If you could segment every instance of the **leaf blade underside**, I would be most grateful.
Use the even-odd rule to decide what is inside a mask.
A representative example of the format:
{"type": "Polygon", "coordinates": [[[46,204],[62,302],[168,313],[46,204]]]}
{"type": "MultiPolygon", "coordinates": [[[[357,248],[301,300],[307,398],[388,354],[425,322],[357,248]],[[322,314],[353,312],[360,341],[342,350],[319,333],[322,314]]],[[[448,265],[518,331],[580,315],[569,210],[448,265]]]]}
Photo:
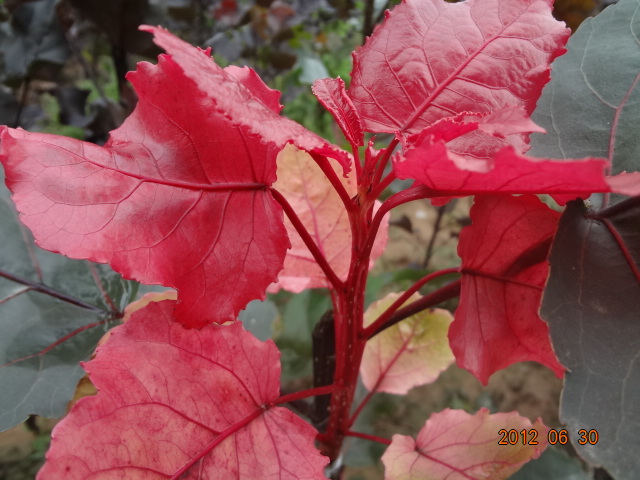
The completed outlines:
{"type": "MultiPolygon", "coordinates": [[[[454,357],[448,342],[447,332],[453,317],[449,311],[442,309],[430,309],[430,310],[413,315],[378,334],[367,341],[360,367],[360,372],[364,386],[371,392],[383,392],[404,395],[413,387],[430,383],[436,380],[439,374],[453,363],[454,357]]],[[[394,302],[401,294],[391,293],[382,299],[371,304],[364,315],[364,327],[368,326],[394,302]]],[[[405,304],[420,298],[420,294],[413,294],[405,304]]]]}
{"type": "Polygon", "coordinates": [[[366,131],[410,134],[418,132],[439,120],[463,112],[490,113],[508,106],[522,106],[530,115],[543,86],[550,79],[548,66],[554,58],[562,53],[570,31],[551,16],[551,2],[542,0],[494,0],[481,2],[473,0],[454,4],[436,0],[424,1],[406,1],[386,14],[385,21],[355,54],[352,80],[348,93],[360,114],[366,131]],[[485,15],[490,11],[499,15],[485,15]]]}
{"type": "Polygon", "coordinates": [[[60,478],[81,479],[100,473],[102,478],[134,478],[281,479],[324,479],[323,470],[327,460],[314,448],[315,429],[287,409],[271,405],[279,397],[279,352],[271,341],[262,343],[246,332],[238,322],[228,325],[209,325],[200,330],[183,328],[173,320],[173,301],[153,302],[132,314],[128,322],[114,330],[106,344],[99,348],[96,357],[84,366],[99,394],[80,400],[69,415],[56,427],[46,464],[39,473],[38,479],[60,478]]]}
{"type": "Polygon", "coordinates": [[[7,170],[7,183],[12,191],[23,222],[33,231],[39,246],[75,258],[86,258],[110,265],[125,276],[147,283],[176,287],[179,291],[177,319],[192,327],[232,319],[251,299],[264,297],[264,291],[281,269],[288,242],[281,209],[266,189],[275,179],[275,159],[279,148],[233,125],[222,115],[211,115],[209,107],[213,101],[190,80],[170,57],[161,56],[157,66],[143,63],[129,77],[140,97],[137,107],[121,127],[113,132],[104,148],[75,140],[5,128],[2,133],[2,160],[7,170]]]}
{"type": "Polygon", "coordinates": [[[492,373],[517,361],[535,360],[549,367],[561,378],[564,371],[552,349],[547,326],[539,317],[538,312],[543,289],[548,273],[547,256],[560,215],[531,195],[516,196],[477,196],[471,211],[472,225],[463,229],[457,251],[462,260],[462,284],[459,305],[449,332],[451,347],[460,366],[470,371],[485,384],[492,373]]]}
{"type": "Polygon", "coordinates": [[[385,480],[401,480],[418,478],[422,480],[503,480],[508,478],[525,463],[539,456],[546,449],[548,428],[539,419],[534,423],[516,412],[491,414],[483,408],[473,416],[462,410],[447,409],[441,412],[432,414],[418,434],[417,439],[402,435],[394,435],[391,443],[382,458],[385,468],[385,480]],[[537,431],[537,445],[499,445],[500,429],[514,429],[519,432],[524,429],[537,431]]]}

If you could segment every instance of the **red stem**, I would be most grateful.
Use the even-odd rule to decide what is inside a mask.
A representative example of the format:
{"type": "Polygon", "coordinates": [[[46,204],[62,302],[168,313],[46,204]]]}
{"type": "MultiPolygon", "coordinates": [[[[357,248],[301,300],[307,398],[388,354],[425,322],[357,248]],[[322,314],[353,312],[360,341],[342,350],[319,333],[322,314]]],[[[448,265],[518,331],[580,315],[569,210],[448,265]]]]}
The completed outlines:
{"type": "Polygon", "coordinates": [[[378,185],[383,174],[387,164],[392,154],[399,142],[398,138],[396,137],[389,144],[381,158],[379,159],[373,179],[372,185],[374,188],[378,185]]]}
{"type": "Polygon", "coordinates": [[[382,179],[372,191],[371,196],[376,199],[380,197],[380,196],[384,191],[396,178],[395,172],[391,171],[384,179],[382,179]]]}
{"type": "Polygon", "coordinates": [[[360,432],[349,431],[346,434],[346,436],[355,437],[364,439],[372,441],[386,445],[391,445],[391,440],[387,439],[377,436],[360,432]]]}
{"type": "Polygon", "coordinates": [[[404,307],[397,310],[388,320],[385,324],[380,326],[376,331],[372,332],[370,338],[385,330],[387,328],[411,316],[424,310],[435,306],[443,302],[454,298],[460,295],[461,285],[461,280],[450,283],[404,307]]]}
{"type": "Polygon", "coordinates": [[[367,339],[374,335],[372,334],[378,331],[381,326],[385,324],[394,313],[416,292],[423,286],[430,281],[441,276],[447,275],[459,272],[458,266],[454,268],[450,268],[430,273],[415,283],[385,310],[373,323],[363,330],[362,336],[367,339]]]}
{"type": "Polygon", "coordinates": [[[281,396],[273,402],[274,405],[278,405],[291,402],[305,398],[329,394],[334,392],[338,389],[334,383],[330,385],[323,386],[292,393],[281,396]]]}
{"type": "Polygon", "coordinates": [[[354,163],[356,172],[357,184],[360,185],[362,181],[362,176],[363,172],[358,146],[353,144],[352,145],[352,150],[354,158],[354,163]]]}
{"type": "Polygon", "coordinates": [[[334,189],[340,197],[347,211],[354,211],[354,204],[341,181],[329,161],[326,157],[318,154],[311,153],[310,154],[332,185],[334,189]]]}
{"type": "Polygon", "coordinates": [[[274,188],[270,188],[271,193],[276,201],[280,204],[289,219],[309,250],[316,261],[324,273],[334,289],[338,290],[343,288],[344,284],[336,274],[328,263],[324,256],[306,228],[284,196],[274,188]]]}
{"type": "Polygon", "coordinates": [[[394,208],[406,203],[419,199],[429,198],[433,195],[433,191],[427,187],[421,186],[416,186],[393,195],[383,203],[374,216],[370,224],[368,236],[365,243],[365,247],[360,253],[360,259],[369,258],[380,225],[385,215],[394,208]]]}

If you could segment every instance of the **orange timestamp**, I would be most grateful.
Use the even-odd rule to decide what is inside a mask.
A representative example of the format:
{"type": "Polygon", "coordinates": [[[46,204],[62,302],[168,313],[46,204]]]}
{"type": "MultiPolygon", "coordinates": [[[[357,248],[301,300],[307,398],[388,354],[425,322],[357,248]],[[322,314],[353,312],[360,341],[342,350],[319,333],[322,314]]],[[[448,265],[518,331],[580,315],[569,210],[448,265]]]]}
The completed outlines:
{"type": "MultiPolygon", "coordinates": [[[[500,429],[498,433],[501,437],[498,442],[499,445],[538,445],[539,432],[535,429],[524,429],[520,430],[512,429],[500,429]]],[[[569,432],[565,429],[550,429],[547,433],[547,440],[548,444],[554,445],[558,444],[563,445],[567,444],[569,440],[569,432]]],[[[578,432],[578,443],[581,445],[596,445],[599,439],[599,435],[597,429],[580,429],[578,432]]]]}

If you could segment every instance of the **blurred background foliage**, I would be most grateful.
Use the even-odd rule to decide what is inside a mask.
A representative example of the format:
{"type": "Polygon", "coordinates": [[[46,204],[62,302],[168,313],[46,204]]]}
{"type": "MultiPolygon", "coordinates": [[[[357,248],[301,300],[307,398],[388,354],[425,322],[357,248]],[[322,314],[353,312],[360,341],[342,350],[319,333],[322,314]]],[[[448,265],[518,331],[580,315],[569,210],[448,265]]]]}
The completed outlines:
{"type": "MultiPolygon", "coordinates": [[[[348,86],[352,53],[399,0],[108,0],[0,0],[0,124],[37,131],[64,135],[99,144],[106,142],[109,132],[119,126],[136,105],[137,97],[125,76],[140,60],[153,62],[161,51],[153,44],[150,35],[137,29],[141,24],[162,25],[194,45],[212,48],[216,61],[222,65],[247,65],[255,69],[268,85],[281,91],[284,114],[337,144],[346,143],[330,116],[312,96],[309,86],[318,78],[342,76],[348,86]]],[[[426,202],[394,214],[389,232],[390,244],[396,245],[379,262],[368,283],[367,304],[391,290],[404,290],[428,271],[456,265],[456,237],[467,220],[468,205],[453,204],[436,209],[426,202]]],[[[274,337],[282,352],[284,391],[311,387],[312,363],[311,333],[317,321],[330,306],[328,291],[316,289],[295,296],[283,291],[264,302],[252,302],[240,317],[259,338],[274,337]]],[[[387,437],[395,432],[415,434],[429,413],[449,406],[474,411],[481,406],[497,409],[514,408],[504,403],[505,390],[483,389],[467,372],[448,370],[436,384],[422,387],[403,398],[379,394],[366,408],[358,424],[359,430],[387,437]]],[[[32,479],[43,460],[53,422],[33,416],[26,423],[0,435],[0,479],[32,479]]],[[[578,461],[552,449],[542,458],[548,463],[532,462],[517,478],[549,478],[579,480],[586,478],[578,461]]],[[[353,468],[348,479],[382,478],[379,465],[374,465],[382,450],[380,445],[354,441],[346,460],[353,468]]],[[[583,20],[605,8],[609,0],[556,0],[555,15],[575,30],[583,20]]],[[[522,380],[506,372],[507,382],[519,382],[517,390],[540,389],[522,380]]],[[[545,418],[552,427],[557,418],[545,418]]],[[[547,411],[558,411],[555,402],[547,411]]]]}

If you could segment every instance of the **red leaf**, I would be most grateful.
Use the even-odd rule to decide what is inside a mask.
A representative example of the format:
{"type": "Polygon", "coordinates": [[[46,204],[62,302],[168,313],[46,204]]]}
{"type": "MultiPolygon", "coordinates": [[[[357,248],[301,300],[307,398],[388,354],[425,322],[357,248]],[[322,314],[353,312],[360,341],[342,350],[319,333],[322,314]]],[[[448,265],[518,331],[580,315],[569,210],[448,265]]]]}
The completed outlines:
{"type": "Polygon", "coordinates": [[[534,360],[548,366],[561,378],[564,370],[558,361],[551,347],[547,324],[541,320],[538,314],[543,288],[548,274],[547,254],[560,216],[532,195],[518,196],[478,196],[471,211],[472,225],[463,229],[457,251],[462,260],[462,282],[459,306],[449,332],[450,344],[459,365],[468,370],[486,384],[490,375],[496,371],[518,361],[534,360]]]}
{"type": "Polygon", "coordinates": [[[548,428],[538,419],[534,424],[526,418],[519,416],[517,412],[490,414],[487,409],[482,409],[473,416],[461,410],[447,409],[441,412],[433,414],[419,433],[417,439],[401,435],[394,435],[392,442],[382,458],[385,468],[385,480],[415,479],[428,480],[500,480],[507,479],[525,463],[534,458],[538,458],[548,445],[547,438],[548,428]],[[520,431],[526,430],[525,446],[521,440],[514,445],[499,445],[502,436],[498,432],[502,429],[520,431]],[[535,437],[537,443],[533,445],[529,442],[535,437]]]}
{"type": "MultiPolygon", "coordinates": [[[[545,193],[553,195],[562,194],[567,198],[572,199],[579,197],[586,198],[593,192],[607,192],[611,189],[604,176],[605,167],[609,164],[606,160],[589,158],[575,161],[539,159],[518,154],[512,146],[502,148],[488,158],[467,157],[449,150],[449,144],[429,132],[430,128],[417,136],[414,146],[403,154],[397,154],[394,158],[394,171],[400,179],[413,178],[433,191],[433,197],[474,195],[484,193],[545,193]]],[[[484,139],[498,139],[485,133],[484,139]]],[[[563,196],[556,199],[562,202],[563,196]]]]}
{"type": "Polygon", "coordinates": [[[208,93],[211,99],[210,108],[229,118],[233,125],[240,125],[266,141],[272,142],[281,148],[287,143],[292,143],[302,149],[333,158],[340,162],[346,174],[350,167],[351,158],[347,153],[330,144],[292,120],[277,115],[273,109],[272,101],[265,101],[263,92],[269,89],[258,79],[260,85],[257,89],[255,80],[238,82],[235,78],[236,69],[229,74],[226,69],[220,68],[204,51],[195,48],[160,27],[144,26],[140,29],[154,34],[155,43],[166,50],[184,71],[186,76],[195,83],[200,90],[208,93]]]}
{"type": "Polygon", "coordinates": [[[269,109],[278,115],[284,106],[280,104],[280,92],[269,88],[262,80],[254,70],[248,67],[239,67],[231,65],[224,69],[224,72],[234,78],[249,90],[253,96],[265,105],[269,109]]]}
{"type": "MultiPolygon", "coordinates": [[[[111,265],[126,277],[152,284],[161,284],[179,289],[178,320],[192,327],[232,319],[253,298],[263,298],[266,287],[275,280],[282,266],[288,243],[281,209],[266,189],[275,179],[275,159],[280,148],[272,143],[264,143],[247,128],[233,125],[226,117],[212,112],[213,99],[188,78],[170,57],[162,56],[157,66],[141,62],[137,71],[129,75],[140,99],[136,109],[120,128],[114,131],[104,148],[67,138],[8,129],[3,129],[0,159],[5,163],[8,185],[12,191],[23,222],[33,231],[39,246],[75,258],[85,258],[111,265]]],[[[275,109],[277,101],[272,93],[243,70],[233,68],[232,75],[244,75],[243,83],[253,83],[256,94],[275,109]]]]}
{"type": "Polygon", "coordinates": [[[229,325],[210,325],[200,330],[186,330],[172,320],[173,301],[152,303],[133,314],[128,322],[114,330],[108,341],[85,367],[98,391],[98,395],[80,400],[65,419],[56,426],[46,463],[37,478],[44,480],[54,479],[119,478],[154,479],[158,478],[257,479],[324,479],[323,469],[327,461],[314,447],[315,429],[285,408],[272,406],[279,395],[280,376],[279,353],[273,342],[260,342],[236,323],[229,325]]]}
{"type": "Polygon", "coordinates": [[[552,0],[470,0],[458,3],[450,3],[439,0],[407,0],[386,15],[386,20],[354,55],[354,64],[349,94],[359,112],[366,131],[416,133],[440,119],[464,112],[490,113],[508,106],[522,106],[531,115],[544,84],[549,80],[549,65],[554,58],[564,52],[564,44],[571,32],[551,16],[552,0]],[[499,12],[492,16],[486,12],[499,12]]]}
{"type": "Polygon", "coordinates": [[[463,113],[439,120],[419,133],[406,138],[400,137],[404,145],[405,154],[409,153],[412,147],[418,147],[423,149],[410,155],[417,164],[429,163],[426,167],[430,169],[430,157],[426,155],[428,151],[424,151],[425,146],[440,140],[446,142],[446,154],[460,169],[481,172],[486,172],[491,170],[497,152],[509,146],[513,148],[515,152],[523,153],[528,150],[528,134],[535,132],[544,132],[541,128],[534,124],[522,107],[507,107],[489,114],[463,113]]]}
{"type": "Polygon", "coordinates": [[[344,87],[344,81],[340,78],[334,79],[320,79],[315,82],[312,87],[312,91],[319,101],[332,115],[340,127],[346,138],[352,146],[360,146],[364,145],[364,140],[361,120],[357,111],[351,100],[347,94],[344,87]]]}

